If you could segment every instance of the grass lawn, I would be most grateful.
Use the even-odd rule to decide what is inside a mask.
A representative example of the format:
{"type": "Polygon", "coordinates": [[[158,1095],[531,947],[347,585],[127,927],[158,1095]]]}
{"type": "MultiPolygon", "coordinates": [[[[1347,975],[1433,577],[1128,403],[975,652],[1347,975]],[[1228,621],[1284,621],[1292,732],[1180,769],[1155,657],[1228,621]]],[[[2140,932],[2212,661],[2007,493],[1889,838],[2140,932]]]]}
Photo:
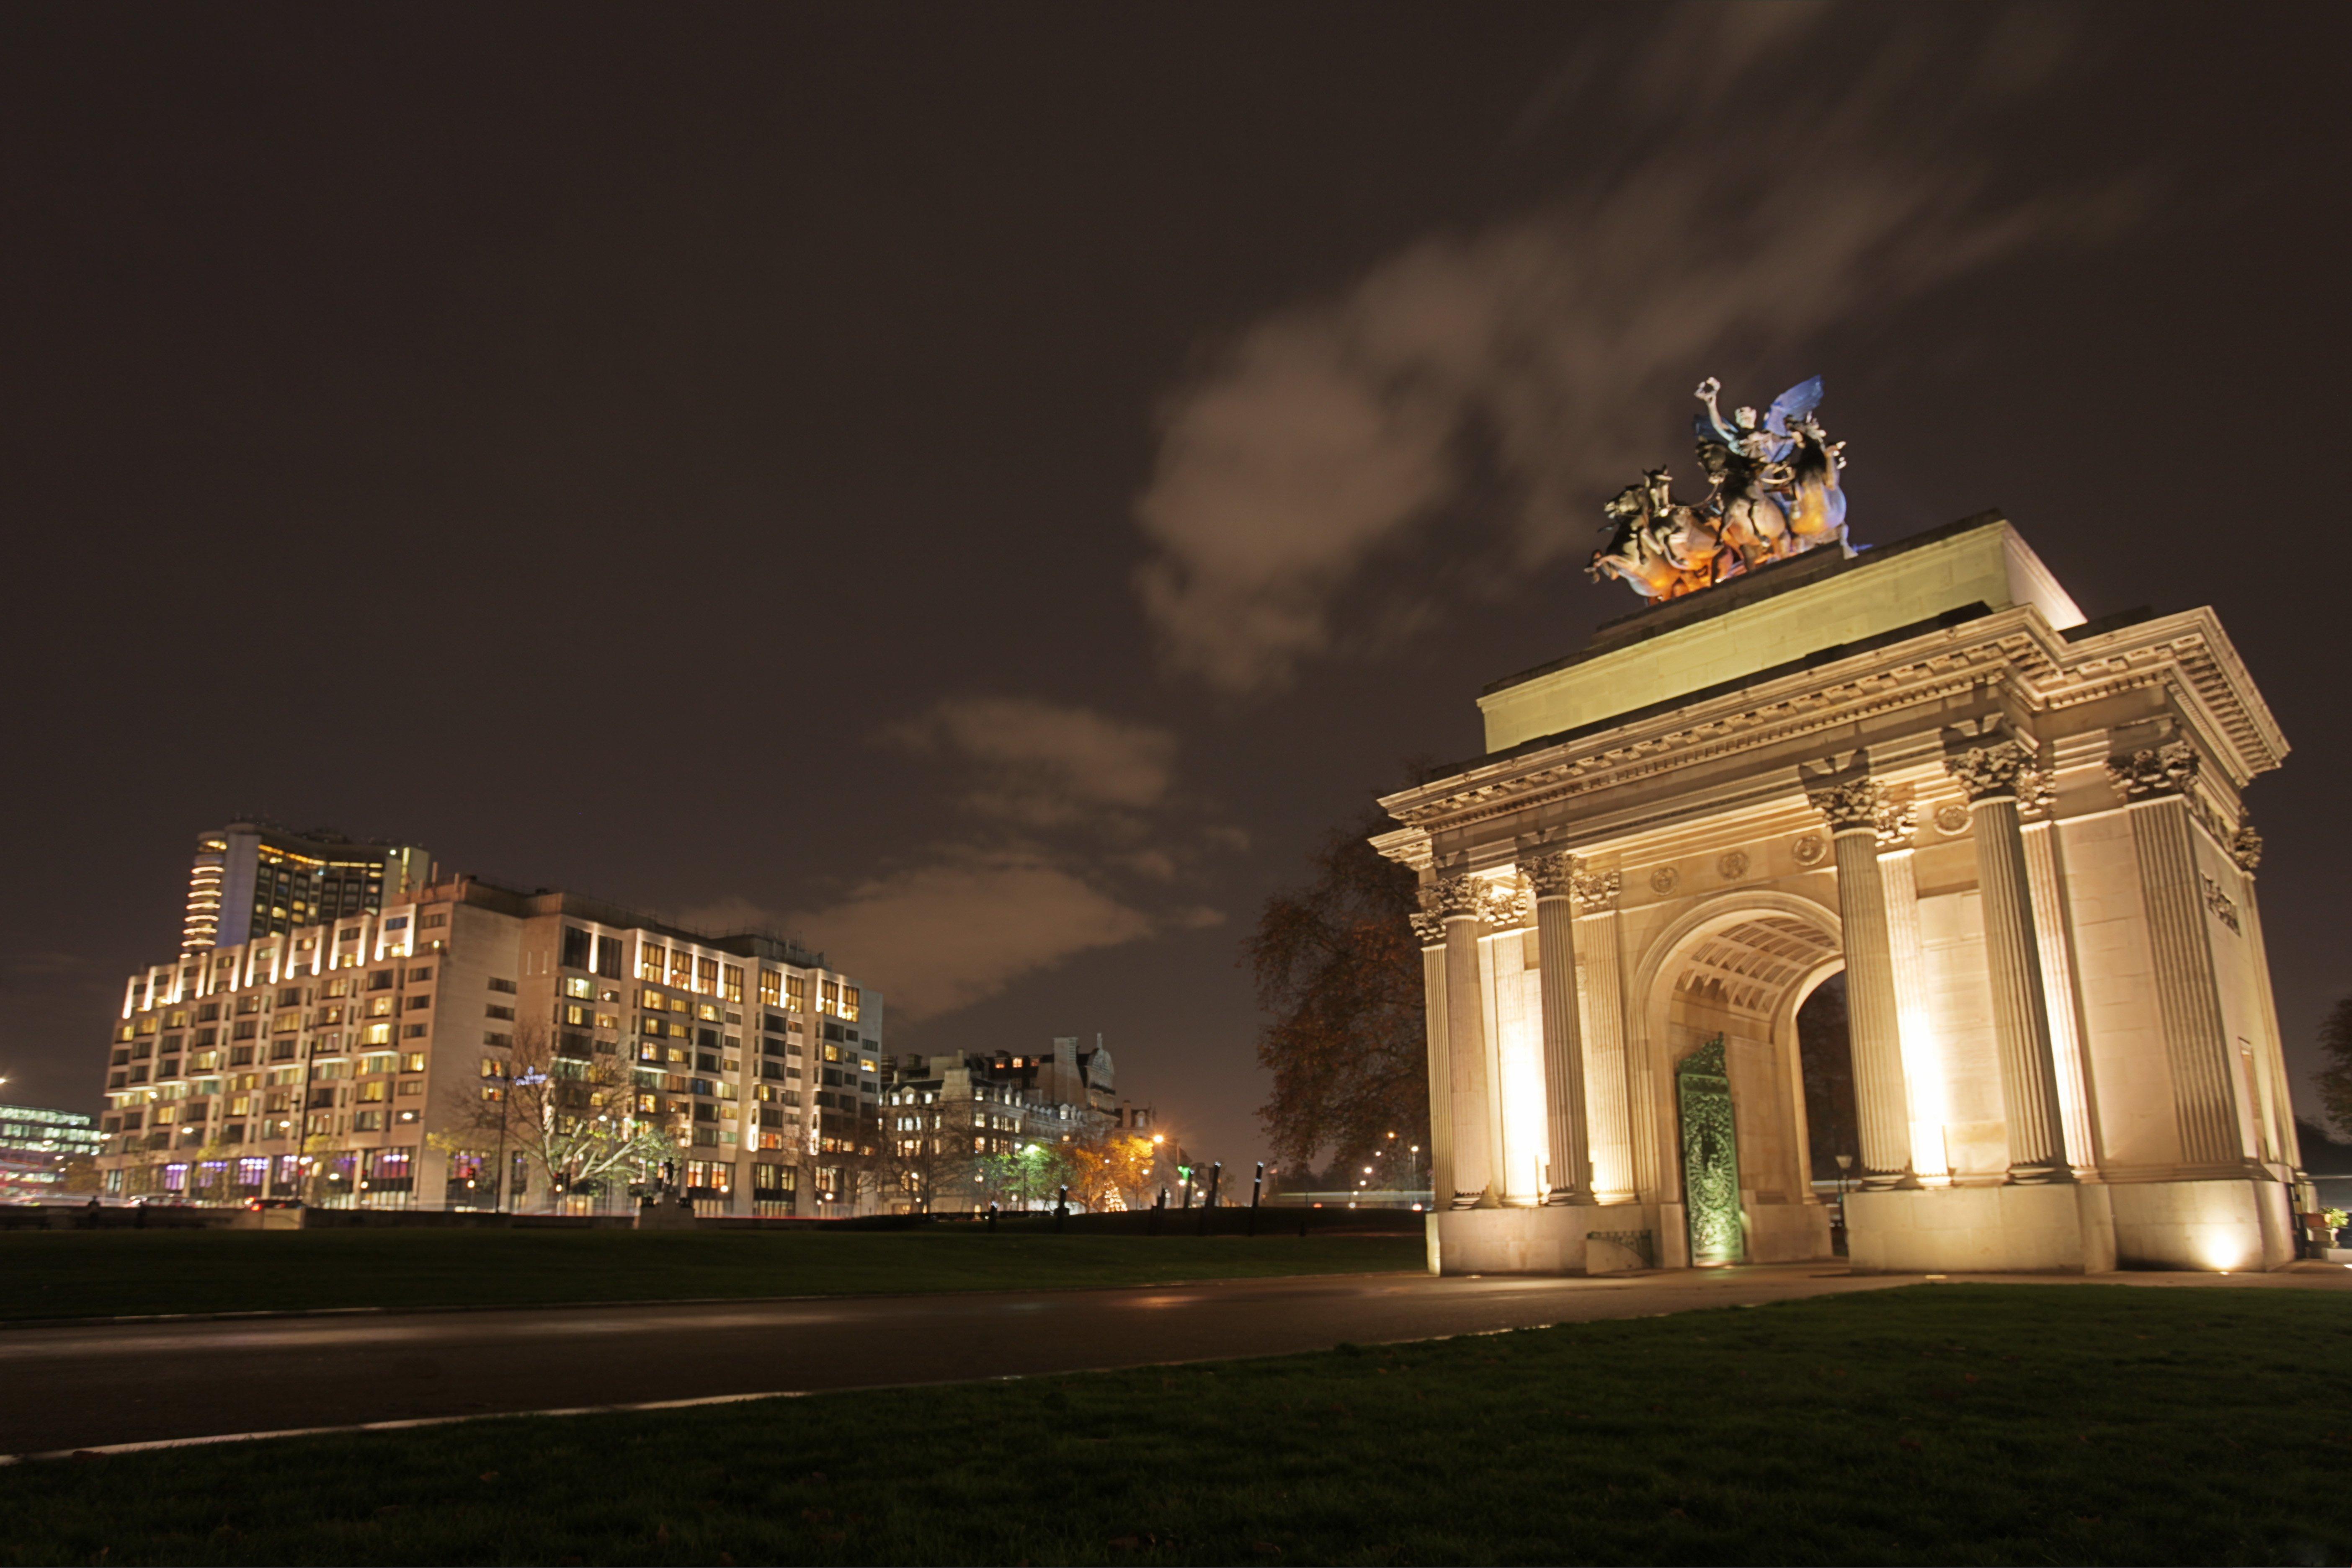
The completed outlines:
{"type": "Polygon", "coordinates": [[[1286,1358],[928,1389],[850,1393],[671,1413],[523,1420],[44,1463],[0,1470],[0,1561],[12,1563],[793,1563],[1487,1562],[2226,1563],[2344,1561],[2352,1551],[2352,1321],[2340,1296],[2304,1291],[1954,1285],[1286,1358]]]}
{"type": "Polygon", "coordinates": [[[1417,1237],[1219,1237],[988,1235],[983,1231],[818,1233],[355,1229],[311,1231],[117,1231],[0,1233],[0,1317],[14,1321],[78,1316],[354,1307],[403,1307],[1116,1286],[1188,1280],[1420,1268],[1424,1247],[1417,1237]]]}

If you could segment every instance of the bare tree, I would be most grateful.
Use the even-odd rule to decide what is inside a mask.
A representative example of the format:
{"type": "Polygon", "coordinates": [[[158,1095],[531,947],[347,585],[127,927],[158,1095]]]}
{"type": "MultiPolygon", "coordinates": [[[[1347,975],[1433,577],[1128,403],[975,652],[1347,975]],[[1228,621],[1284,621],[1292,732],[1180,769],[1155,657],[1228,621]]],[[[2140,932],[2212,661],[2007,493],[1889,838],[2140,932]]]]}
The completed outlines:
{"type": "Polygon", "coordinates": [[[2327,1117],[2336,1130],[2352,1135],[2352,995],[2338,1000],[2323,1023],[2317,1037],[2324,1068],[2313,1077],[2327,1117]]]}
{"type": "Polygon", "coordinates": [[[671,1130],[655,1115],[639,1110],[634,1069],[618,1054],[564,1049],[548,1026],[529,1022],[517,1028],[509,1053],[498,1074],[458,1088],[445,1132],[434,1140],[437,1147],[487,1155],[497,1162],[502,1203],[514,1156],[520,1155],[548,1194],[595,1194],[635,1179],[644,1170],[677,1157],[680,1147],[671,1130]]]}
{"type": "Polygon", "coordinates": [[[968,1121],[960,1125],[945,1103],[924,1106],[885,1106],[879,1133],[882,1153],[877,1163],[880,1180],[877,1195],[886,1209],[900,1202],[918,1213],[933,1213],[945,1195],[969,1184],[972,1159],[968,1121]]]}
{"type": "Polygon", "coordinates": [[[1259,1045],[1259,1060],[1273,1075],[1273,1097],[1259,1112],[1283,1161],[1307,1164],[1323,1149],[1359,1165],[1394,1131],[1408,1144],[1428,1145],[1428,1089],[1421,953],[1410,920],[1418,908],[1414,877],[1371,848],[1366,840],[1394,823],[1378,812],[1333,834],[1311,858],[1312,882],[1269,898],[1244,955],[1255,973],[1260,1005],[1268,1016],[1259,1045]]]}

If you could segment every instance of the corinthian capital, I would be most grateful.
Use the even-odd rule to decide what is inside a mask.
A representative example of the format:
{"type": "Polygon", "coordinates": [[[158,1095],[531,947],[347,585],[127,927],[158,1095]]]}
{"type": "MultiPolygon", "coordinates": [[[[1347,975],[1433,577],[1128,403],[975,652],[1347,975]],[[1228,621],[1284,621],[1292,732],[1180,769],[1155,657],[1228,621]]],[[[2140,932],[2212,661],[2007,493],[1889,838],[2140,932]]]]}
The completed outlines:
{"type": "Polygon", "coordinates": [[[1580,911],[1586,914],[1599,913],[1612,908],[1619,898],[1622,884],[1622,871],[1612,870],[1603,873],[1594,873],[1579,870],[1572,874],[1571,889],[1580,911]]]}
{"type": "Polygon", "coordinates": [[[2129,801],[2182,793],[2192,784],[2200,763],[2197,752],[2189,742],[2176,740],[2111,757],[2105,763],[2111,782],[2129,801]]]}
{"type": "Polygon", "coordinates": [[[1983,745],[1972,745],[1948,753],[1945,766],[1971,803],[2002,797],[2021,798],[2035,759],[2034,751],[2021,741],[2008,739],[1983,745]]]}
{"type": "Polygon", "coordinates": [[[1571,893],[1573,881],[1578,873],[1576,858],[1564,851],[1522,857],[1519,867],[1532,887],[1536,899],[1565,897],[1571,893]]]}
{"type": "Polygon", "coordinates": [[[1444,921],[1480,918],[1485,906],[1485,889],[1483,880],[1465,874],[1442,878],[1423,889],[1423,908],[1444,921]]]}
{"type": "Polygon", "coordinates": [[[1874,780],[1864,777],[1807,783],[1808,802],[1823,814],[1833,832],[1876,828],[1883,793],[1874,780]]]}
{"type": "Polygon", "coordinates": [[[2232,858],[2242,869],[2250,873],[2256,869],[2261,860],[2263,852],[2263,839],[2260,834],[2249,825],[2239,828],[2231,837],[2228,847],[2232,858]]]}
{"type": "Polygon", "coordinates": [[[1533,921],[1533,901],[1527,889],[1516,877],[1486,884],[1486,903],[1482,914],[1485,924],[1491,930],[1503,931],[1523,928],[1533,921]]]}
{"type": "Polygon", "coordinates": [[[1433,913],[1417,913],[1409,916],[1413,933],[1418,942],[1424,948],[1441,946],[1444,943],[1445,938],[1443,920],[1433,913]]]}
{"type": "Polygon", "coordinates": [[[1879,848],[1883,850],[1911,847],[1915,837],[1916,807],[1908,785],[1898,791],[1882,791],[1872,822],[1879,848]]]}

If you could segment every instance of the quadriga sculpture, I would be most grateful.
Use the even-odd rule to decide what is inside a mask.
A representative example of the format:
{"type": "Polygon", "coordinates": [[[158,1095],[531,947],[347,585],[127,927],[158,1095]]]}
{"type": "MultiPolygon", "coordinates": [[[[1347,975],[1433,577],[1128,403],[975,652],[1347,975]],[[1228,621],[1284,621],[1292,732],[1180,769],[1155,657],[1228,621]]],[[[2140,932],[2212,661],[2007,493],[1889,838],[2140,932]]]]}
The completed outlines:
{"type": "Polygon", "coordinates": [[[1782,393],[1763,415],[1745,405],[1726,418],[1717,405],[1721,384],[1711,377],[1696,389],[1704,411],[1695,417],[1698,460],[1710,483],[1709,496],[1696,507],[1674,502],[1667,470],[1652,469],[1603,507],[1612,541],[1591,560],[1589,575],[1622,577],[1652,602],[1675,598],[1834,541],[1847,555],[1846,503],[1840,479],[1843,443],[1830,443],[1814,414],[1823,392],[1817,375],[1782,393]]]}

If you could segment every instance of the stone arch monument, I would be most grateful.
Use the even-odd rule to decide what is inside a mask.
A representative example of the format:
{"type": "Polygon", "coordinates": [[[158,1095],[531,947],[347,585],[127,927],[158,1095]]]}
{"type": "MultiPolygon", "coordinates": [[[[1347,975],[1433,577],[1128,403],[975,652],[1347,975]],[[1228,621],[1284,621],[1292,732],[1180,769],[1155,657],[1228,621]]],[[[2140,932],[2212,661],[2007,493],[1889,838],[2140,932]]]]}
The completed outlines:
{"type": "Polygon", "coordinates": [[[1486,752],[1381,803],[1402,826],[1374,842],[1422,879],[1435,1202],[1427,1224],[1433,1272],[1539,1271],[1829,1257],[1830,1220],[1810,1166],[1796,1013],[1822,980],[1844,971],[1859,1153],[1847,1214],[1852,1264],[1868,1270],[2257,1268],[2288,1260],[2301,1173],[2254,891],[2259,847],[2241,795],[2287,748],[2211,609],[2086,618],[2006,520],[1990,513],[1868,552],[1769,552],[1659,589],[1647,608],[1602,627],[1582,651],[1493,684],[1482,696],[1486,752]]]}

